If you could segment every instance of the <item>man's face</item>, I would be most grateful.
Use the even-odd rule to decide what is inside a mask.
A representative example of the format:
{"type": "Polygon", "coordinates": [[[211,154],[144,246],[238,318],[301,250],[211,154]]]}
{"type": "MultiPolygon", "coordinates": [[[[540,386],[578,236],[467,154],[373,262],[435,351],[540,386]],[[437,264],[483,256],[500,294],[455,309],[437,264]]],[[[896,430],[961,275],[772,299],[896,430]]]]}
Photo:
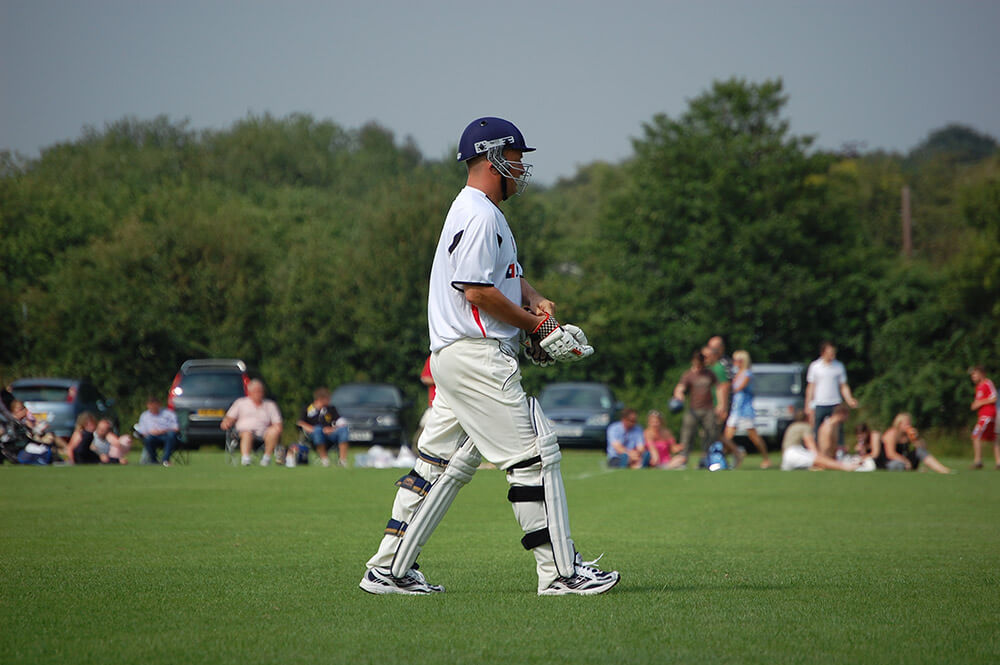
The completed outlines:
{"type": "Polygon", "coordinates": [[[256,403],[259,404],[263,401],[264,395],[264,388],[259,384],[255,384],[249,388],[248,393],[249,397],[256,403]]]}
{"type": "Polygon", "coordinates": [[[822,355],[822,358],[828,362],[834,360],[836,357],[836,347],[829,345],[824,348],[822,355]]]}
{"type": "Polygon", "coordinates": [[[973,383],[978,385],[982,381],[984,377],[982,373],[977,370],[973,370],[970,374],[970,378],[973,383]]]}
{"type": "Polygon", "coordinates": [[[160,402],[156,400],[152,400],[147,403],[147,408],[149,412],[155,415],[159,413],[161,406],[160,402]]]}
{"type": "Polygon", "coordinates": [[[630,429],[634,427],[637,423],[637,415],[633,413],[625,414],[622,421],[626,428],[626,429],[630,429]]]}

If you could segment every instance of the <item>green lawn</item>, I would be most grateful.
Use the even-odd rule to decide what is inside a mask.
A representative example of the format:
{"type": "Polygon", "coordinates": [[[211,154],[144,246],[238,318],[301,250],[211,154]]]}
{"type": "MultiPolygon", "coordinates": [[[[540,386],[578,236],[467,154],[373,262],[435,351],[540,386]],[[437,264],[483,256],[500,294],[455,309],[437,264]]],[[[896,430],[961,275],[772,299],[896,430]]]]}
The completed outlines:
{"type": "MultiPolygon", "coordinates": [[[[599,453],[566,452],[563,463],[575,540],[587,559],[606,552],[600,566],[620,570],[624,580],[606,596],[537,598],[532,557],[520,547],[502,472],[483,469],[461,494],[421,557],[424,573],[449,591],[433,597],[374,597],[357,589],[364,564],[380,538],[401,470],[230,467],[221,453],[195,452],[188,467],[56,468],[0,467],[2,555],[0,662],[9,663],[470,663],[1000,663],[1000,471],[962,472],[957,475],[759,471],[752,456],[746,470],[727,472],[606,471],[599,453]]],[[[963,470],[968,461],[944,460],[963,470]]]]}

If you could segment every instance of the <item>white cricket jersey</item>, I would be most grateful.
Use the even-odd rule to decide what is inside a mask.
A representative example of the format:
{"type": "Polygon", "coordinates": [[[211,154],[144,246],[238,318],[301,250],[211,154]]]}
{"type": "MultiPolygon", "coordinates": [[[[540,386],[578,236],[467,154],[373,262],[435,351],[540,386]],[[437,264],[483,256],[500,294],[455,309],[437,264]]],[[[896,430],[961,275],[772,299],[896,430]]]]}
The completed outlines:
{"type": "Polygon", "coordinates": [[[517,251],[513,235],[502,212],[482,191],[466,185],[459,193],[448,212],[435,254],[429,283],[428,316],[431,351],[436,351],[460,339],[469,338],[497,338],[515,349],[520,329],[494,318],[470,304],[465,298],[464,285],[479,285],[494,286],[515,304],[520,305],[522,268],[517,261],[517,251]]]}

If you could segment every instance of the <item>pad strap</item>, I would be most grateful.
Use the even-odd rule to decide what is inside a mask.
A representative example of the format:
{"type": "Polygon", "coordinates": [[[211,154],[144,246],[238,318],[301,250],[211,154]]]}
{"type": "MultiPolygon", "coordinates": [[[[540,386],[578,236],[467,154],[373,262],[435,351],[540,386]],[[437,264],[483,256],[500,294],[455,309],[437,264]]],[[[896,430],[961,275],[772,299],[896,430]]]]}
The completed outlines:
{"type": "Polygon", "coordinates": [[[512,503],[523,502],[543,502],[545,498],[544,486],[510,486],[508,493],[508,501],[512,503]]]}
{"type": "Polygon", "coordinates": [[[548,528],[542,528],[542,529],[525,534],[521,541],[522,545],[527,550],[535,549],[534,548],[552,542],[548,528]]]}
{"type": "Polygon", "coordinates": [[[431,487],[431,482],[421,477],[415,470],[411,470],[408,474],[400,478],[395,484],[398,487],[412,491],[422,497],[427,494],[431,487]]]}
{"type": "Polygon", "coordinates": [[[390,519],[387,524],[385,531],[385,535],[391,535],[401,537],[405,532],[407,527],[407,523],[394,519],[390,519]]]}

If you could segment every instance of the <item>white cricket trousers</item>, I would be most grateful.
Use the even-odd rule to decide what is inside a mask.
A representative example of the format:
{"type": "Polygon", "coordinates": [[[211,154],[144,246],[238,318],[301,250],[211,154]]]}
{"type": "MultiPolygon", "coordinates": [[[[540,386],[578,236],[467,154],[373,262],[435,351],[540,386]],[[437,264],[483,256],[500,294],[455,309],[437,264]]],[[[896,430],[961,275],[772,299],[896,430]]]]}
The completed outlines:
{"type": "MultiPolygon", "coordinates": [[[[455,342],[431,355],[430,365],[437,391],[428,419],[417,443],[418,451],[433,457],[450,459],[468,436],[484,458],[501,469],[539,454],[526,394],[522,387],[518,359],[511,350],[495,339],[464,339],[455,342]]],[[[550,543],[533,548],[540,590],[558,576],[550,543]]],[[[526,533],[543,527],[547,524],[543,505],[520,504],[515,509],[515,515],[526,533]]],[[[419,503],[411,492],[400,488],[393,510],[394,519],[408,522],[419,503]]],[[[385,535],[377,553],[368,562],[368,567],[389,567],[398,544],[398,536],[385,535]]],[[[441,473],[419,459],[415,469],[433,482],[441,473]]],[[[541,477],[536,469],[531,484],[541,485],[541,477]]]]}

